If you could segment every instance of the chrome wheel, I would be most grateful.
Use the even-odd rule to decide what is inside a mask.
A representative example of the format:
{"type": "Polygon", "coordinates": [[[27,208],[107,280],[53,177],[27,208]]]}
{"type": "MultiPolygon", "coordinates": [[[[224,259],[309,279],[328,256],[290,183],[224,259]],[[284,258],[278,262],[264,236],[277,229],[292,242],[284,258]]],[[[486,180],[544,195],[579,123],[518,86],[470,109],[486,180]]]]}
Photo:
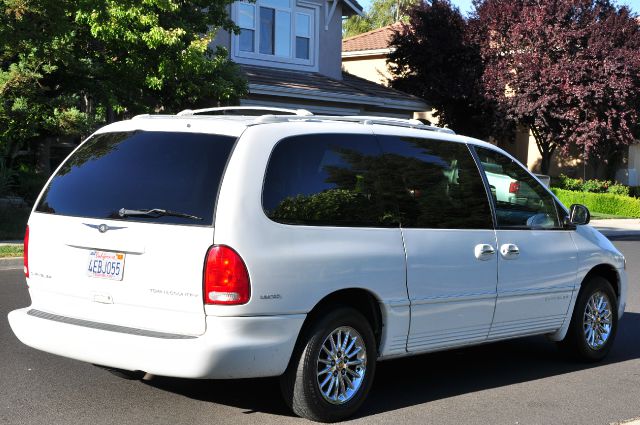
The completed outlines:
{"type": "Polygon", "coordinates": [[[343,404],[352,399],[363,383],[366,371],[367,360],[365,343],[360,334],[353,328],[345,326],[336,329],[328,335],[322,344],[317,358],[317,383],[324,399],[333,404],[343,404]]]}
{"type": "Polygon", "coordinates": [[[607,295],[601,291],[597,291],[589,299],[586,304],[583,321],[584,336],[587,344],[592,350],[598,350],[602,348],[608,340],[612,330],[612,317],[611,304],[607,295]]]}

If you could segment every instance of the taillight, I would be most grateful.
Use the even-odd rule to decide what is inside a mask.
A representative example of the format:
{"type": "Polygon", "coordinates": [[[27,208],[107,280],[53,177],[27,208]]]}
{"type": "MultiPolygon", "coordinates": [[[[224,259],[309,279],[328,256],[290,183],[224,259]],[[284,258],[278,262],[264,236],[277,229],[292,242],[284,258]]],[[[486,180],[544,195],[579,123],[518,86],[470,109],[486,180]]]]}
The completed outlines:
{"type": "Polygon", "coordinates": [[[26,277],[28,278],[29,276],[28,254],[29,236],[29,226],[27,225],[24,238],[24,250],[23,254],[24,264],[24,272],[26,277]]]}
{"type": "Polygon", "coordinates": [[[250,285],[248,272],[244,262],[237,252],[228,246],[220,245],[213,245],[209,250],[206,256],[204,274],[204,304],[211,304],[235,305],[248,303],[250,296],[250,285]]]}
{"type": "Polygon", "coordinates": [[[510,184],[509,189],[509,193],[516,194],[519,192],[520,186],[520,182],[518,181],[512,181],[510,184]]]}

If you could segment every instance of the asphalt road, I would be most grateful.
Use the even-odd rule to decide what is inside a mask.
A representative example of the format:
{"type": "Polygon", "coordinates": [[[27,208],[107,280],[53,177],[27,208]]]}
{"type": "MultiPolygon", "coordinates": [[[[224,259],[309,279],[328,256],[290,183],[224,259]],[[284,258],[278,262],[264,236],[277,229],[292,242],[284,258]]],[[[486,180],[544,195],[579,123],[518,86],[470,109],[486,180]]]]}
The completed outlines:
{"type": "MultiPolygon", "coordinates": [[[[627,312],[621,322],[615,345],[606,361],[595,365],[576,364],[561,358],[554,344],[541,337],[534,337],[380,363],[372,391],[367,402],[352,423],[371,425],[376,424],[608,424],[640,416],[640,238],[632,237],[615,242],[627,257],[630,286],[627,312]]],[[[224,381],[198,381],[156,377],[149,381],[127,381],[91,365],[40,352],[22,345],[11,332],[5,317],[10,310],[29,305],[29,299],[21,270],[3,270],[0,266],[0,424],[172,424],[252,424],[309,423],[293,416],[280,398],[277,380],[271,379],[224,381]]]]}

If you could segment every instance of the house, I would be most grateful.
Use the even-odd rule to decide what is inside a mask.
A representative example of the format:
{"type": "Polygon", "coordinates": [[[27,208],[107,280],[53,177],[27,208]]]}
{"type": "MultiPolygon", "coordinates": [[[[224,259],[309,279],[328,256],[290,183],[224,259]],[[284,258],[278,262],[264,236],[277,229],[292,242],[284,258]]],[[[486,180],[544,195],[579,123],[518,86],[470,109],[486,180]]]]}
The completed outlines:
{"type": "Polygon", "coordinates": [[[397,23],[390,25],[344,39],[342,42],[342,68],[347,72],[365,79],[387,85],[392,76],[389,70],[386,62],[388,55],[393,51],[389,45],[395,30],[401,26],[397,23]]]}
{"type": "MultiPolygon", "coordinates": [[[[393,33],[401,27],[400,22],[374,30],[344,39],[342,43],[342,64],[343,70],[353,75],[375,82],[387,85],[392,76],[386,61],[392,50],[390,43],[393,33]]],[[[519,126],[513,139],[499,142],[498,146],[510,153],[534,172],[540,172],[541,157],[534,138],[527,128],[519,126]]],[[[553,176],[565,174],[572,176],[589,178],[603,177],[604,169],[584,161],[580,152],[574,151],[567,157],[560,157],[557,153],[553,157],[549,172],[553,176]]],[[[630,146],[618,165],[615,178],[622,183],[634,186],[640,185],[640,144],[635,144],[630,146]]],[[[414,118],[425,119],[437,125],[437,118],[432,116],[434,111],[424,110],[420,113],[417,109],[414,118]]]]}
{"type": "Polygon", "coordinates": [[[232,4],[230,14],[241,30],[238,36],[221,30],[212,44],[227,47],[233,61],[239,64],[248,81],[250,93],[239,102],[244,106],[271,106],[307,109],[316,114],[343,115],[371,115],[409,118],[413,116],[413,111],[428,108],[424,101],[363,78],[342,71],[341,64],[342,32],[342,18],[362,13],[362,7],[354,0],[258,0],[254,2],[239,1],[232,4]]]}

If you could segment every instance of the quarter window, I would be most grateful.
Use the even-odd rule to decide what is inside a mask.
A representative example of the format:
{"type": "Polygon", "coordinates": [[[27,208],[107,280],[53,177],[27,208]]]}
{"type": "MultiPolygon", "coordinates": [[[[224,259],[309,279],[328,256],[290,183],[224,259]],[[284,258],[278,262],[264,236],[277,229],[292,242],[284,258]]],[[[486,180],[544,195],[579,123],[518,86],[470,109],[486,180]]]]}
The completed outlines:
{"type": "Polygon", "coordinates": [[[280,141],[274,149],[266,171],[263,193],[263,207],[268,217],[277,222],[292,224],[338,226],[358,226],[381,227],[397,226],[398,217],[394,199],[385,192],[384,176],[389,170],[383,160],[377,140],[371,135],[343,134],[322,134],[291,137],[280,141]]]}
{"type": "Polygon", "coordinates": [[[392,190],[399,206],[400,221],[403,227],[412,228],[478,229],[492,229],[493,225],[490,206],[481,176],[466,144],[419,138],[407,138],[391,136],[381,136],[380,140],[388,173],[386,177],[387,186],[392,190]]]}
{"type": "Polygon", "coordinates": [[[551,229],[560,227],[554,200],[551,194],[524,169],[519,164],[508,157],[490,149],[482,148],[475,148],[487,179],[495,207],[498,228],[518,228],[551,229]]]}

